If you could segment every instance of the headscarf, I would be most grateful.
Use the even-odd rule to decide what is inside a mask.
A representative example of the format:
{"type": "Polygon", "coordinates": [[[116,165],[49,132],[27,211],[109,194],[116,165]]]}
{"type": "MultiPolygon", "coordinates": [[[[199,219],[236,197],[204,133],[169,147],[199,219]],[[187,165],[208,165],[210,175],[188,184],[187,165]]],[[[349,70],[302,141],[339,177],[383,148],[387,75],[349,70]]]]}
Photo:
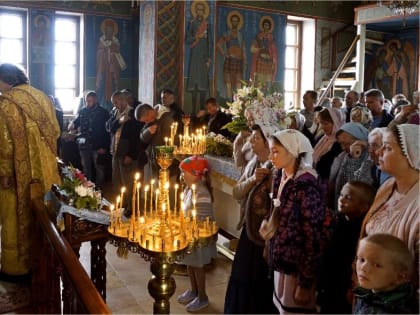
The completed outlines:
{"type": "Polygon", "coordinates": [[[402,146],[402,151],[404,155],[407,159],[411,167],[417,170],[420,170],[419,146],[419,140],[418,140],[420,129],[420,125],[408,124],[402,124],[396,125],[399,135],[399,139],[402,146]]]}
{"type": "Polygon", "coordinates": [[[350,121],[353,122],[360,122],[364,127],[369,128],[370,128],[373,119],[371,111],[366,107],[360,106],[355,106],[355,107],[351,109],[350,116],[350,121]]]}
{"type": "Polygon", "coordinates": [[[254,124],[258,124],[275,123],[277,120],[276,114],[274,110],[271,107],[265,106],[258,104],[254,104],[246,108],[246,112],[250,113],[252,115],[254,122],[254,124]]]}
{"type": "Polygon", "coordinates": [[[314,147],[313,158],[313,162],[315,166],[320,158],[330,150],[334,144],[336,140],[336,134],[337,132],[343,124],[344,120],[340,110],[335,108],[328,107],[327,109],[331,118],[333,122],[333,129],[331,134],[329,135],[324,134],[324,135],[314,147]]]}
{"type": "Polygon", "coordinates": [[[301,131],[303,128],[306,120],[305,116],[296,111],[291,111],[287,113],[288,118],[289,117],[293,117],[295,120],[296,121],[296,125],[297,129],[301,131]]]}
{"type": "Polygon", "coordinates": [[[273,137],[275,137],[282,145],[282,146],[296,158],[302,153],[305,153],[298,168],[299,169],[305,168],[309,167],[312,168],[312,157],[313,149],[310,142],[308,138],[299,131],[292,129],[287,129],[274,133],[273,137]]]}
{"type": "Polygon", "coordinates": [[[266,141],[267,140],[268,140],[271,135],[280,130],[281,130],[276,124],[270,123],[259,123],[255,125],[257,125],[259,126],[263,135],[266,141]]]}
{"type": "Polygon", "coordinates": [[[209,163],[208,163],[207,159],[203,158],[199,156],[193,156],[186,158],[181,162],[179,168],[180,166],[181,171],[185,171],[197,176],[201,177],[205,175],[210,169],[209,163]]]}
{"type": "Polygon", "coordinates": [[[339,130],[340,131],[344,131],[351,135],[355,138],[359,140],[366,141],[368,140],[368,135],[369,131],[362,124],[353,122],[343,124],[339,130]]]}

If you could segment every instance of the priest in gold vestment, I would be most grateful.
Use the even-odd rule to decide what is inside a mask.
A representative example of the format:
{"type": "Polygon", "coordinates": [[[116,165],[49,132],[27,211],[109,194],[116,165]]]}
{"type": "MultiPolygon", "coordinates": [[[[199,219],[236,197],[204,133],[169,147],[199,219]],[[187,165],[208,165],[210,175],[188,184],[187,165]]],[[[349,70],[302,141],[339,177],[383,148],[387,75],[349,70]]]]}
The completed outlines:
{"type": "Polygon", "coordinates": [[[49,190],[52,184],[60,182],[56,159],[56,141],[60,134],[60,130],[51,101],[45,94],[29,85],[29,80],[24,71],[15,65],[5,63],[0,65],[0,205],[1,243],[1,278],[12,279],[30,274],[30,248],[31,244],[33,219],[30,207],[29,185],[33,179],[39,179],[45,193],[49,190]]]}

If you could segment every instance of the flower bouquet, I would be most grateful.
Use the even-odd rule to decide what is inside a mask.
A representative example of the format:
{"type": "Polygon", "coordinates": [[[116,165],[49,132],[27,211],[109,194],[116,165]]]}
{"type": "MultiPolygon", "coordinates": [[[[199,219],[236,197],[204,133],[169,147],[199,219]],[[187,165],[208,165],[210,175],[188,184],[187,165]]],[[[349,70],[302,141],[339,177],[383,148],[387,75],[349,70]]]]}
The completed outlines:
{"type": "Polygon", "coordinates": [[[289,119],[286,114],[284,107],[283,97],[281,93],[277,92],[271,93],[273,94],[264,95],[260,88],[256,87],[251,83],[251,85],[244,81],[242,81],[243,87],[237,90],[237,92],[234,96],[234,101],[231,103],[227,103],[229,112],[233,115],[232,121],[225,125],[223,128],[228,130],[233,133],[238,134],[240,131],[248,129],[247,123],[247,119],[244,112],[248,109],[252,115],[255,123],[275,123],[280,127],[284,129],[290,124],[289,119]]]}
{"type": "Polygon", "coordinates": [[[95,188],[95,184],[87,179],[83,173],[78,169],[71,166],[66,166],[61,169],[61,171],[63,178],[63,185],[59,188],[67,194],[67,202],[78,209],[84,208],[87,209],[98,209],[101,203],[102,197],[101,192],[95,188]]]}
{"type": "Polygon", "coordinates": [[[232,142],[220,134],[216,134],[212,132],[210,132],[206,137],[206,153],[211,154],[218,156],[223,156],[232,157],[233,151],[233,146],[232,142]]]}

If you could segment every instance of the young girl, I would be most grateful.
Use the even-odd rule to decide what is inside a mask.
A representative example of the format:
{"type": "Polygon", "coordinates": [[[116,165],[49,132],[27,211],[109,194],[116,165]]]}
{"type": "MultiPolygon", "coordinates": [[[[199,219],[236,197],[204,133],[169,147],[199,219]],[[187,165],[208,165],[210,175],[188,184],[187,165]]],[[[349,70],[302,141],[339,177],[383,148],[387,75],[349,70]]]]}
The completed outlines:
{"type": "Polygon", "coordinates": [[[268,256],[269,264],[274,270],[274,284],[275,290],[273,300],[280,313],[306,313],[311,312],[316,313],[315,304],[315,293],[316,273],[322,252],[322,245],[325,241],[324,225],[326,209],[322,194],[318,186],[316,171],[312,167],[312,147],[308,139],[300,132],[296,130],[285,130],[274,133],[269,139],[270,153],[269,157],[276,169],[282,169],[280,184],[273,188],[273,203],[276,208],[274,213],[276,224],[271,237],[267,225],[264,220],[259,233],[268,241],[269,252],[268,256]]]}
{"type": "MultiPolygon", "coordinates": [[[[195,184],[195,191],[197,218],[197,221],[204,220],[208,217],[213,220],[212,197],[212,190],[209,175],[209,165],[206,159],[197,156],[193,156],[183,160],[180,164],[180,168],[186,187],[184,191],[184,196],[185,210],[190,212],[193,208],[193,196],[192,185],[195,184]]],[[[187,265],[188,273],[191,284],[191,289],[186,291],[178,297],[178,302],[182,304],[186,304],[187,311],[194,312],[202,309],[208,306],[209,302],[205,287],[205,274],[204,265],[209,264],[213,258],[217,255],[216,245],[214,244],[208,246],[197,248],[190,254],[185,257],[181,264],[187,265]]]]}

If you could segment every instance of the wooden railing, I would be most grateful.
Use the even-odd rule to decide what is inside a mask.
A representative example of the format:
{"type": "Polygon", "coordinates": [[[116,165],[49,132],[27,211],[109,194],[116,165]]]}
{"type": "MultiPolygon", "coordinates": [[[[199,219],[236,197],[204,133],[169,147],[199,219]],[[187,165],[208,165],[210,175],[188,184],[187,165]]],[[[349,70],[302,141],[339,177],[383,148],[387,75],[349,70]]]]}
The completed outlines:
{"type": "Polygon", "coordinates": [[[55,225],[54,215],[49,208],[44,203],[40,183],[35,182],[31,184],[31,207],[34,215],[35,227],[33,243],[33,262],[33,271],[31,292],[33,312],[39,314],[111,314],[110,310],[99,293],[73,251],[67,240],[60,234],[55,225]],[[60,293],[61,285],[59,280],[62,279],[63,289],[60,293]]]}
{"type": "Polygon", "coordinates": [[[356,36],[353,41],[346,53],[337,69],[327,85],[319,98],[317,103],[316,106],[321,105],[324,100],[328,93],[329,93],[335,82],[335,81],[347,63],[353,52],[359,39],[360,39],[360,35],[356,35],[356,36]]]}

